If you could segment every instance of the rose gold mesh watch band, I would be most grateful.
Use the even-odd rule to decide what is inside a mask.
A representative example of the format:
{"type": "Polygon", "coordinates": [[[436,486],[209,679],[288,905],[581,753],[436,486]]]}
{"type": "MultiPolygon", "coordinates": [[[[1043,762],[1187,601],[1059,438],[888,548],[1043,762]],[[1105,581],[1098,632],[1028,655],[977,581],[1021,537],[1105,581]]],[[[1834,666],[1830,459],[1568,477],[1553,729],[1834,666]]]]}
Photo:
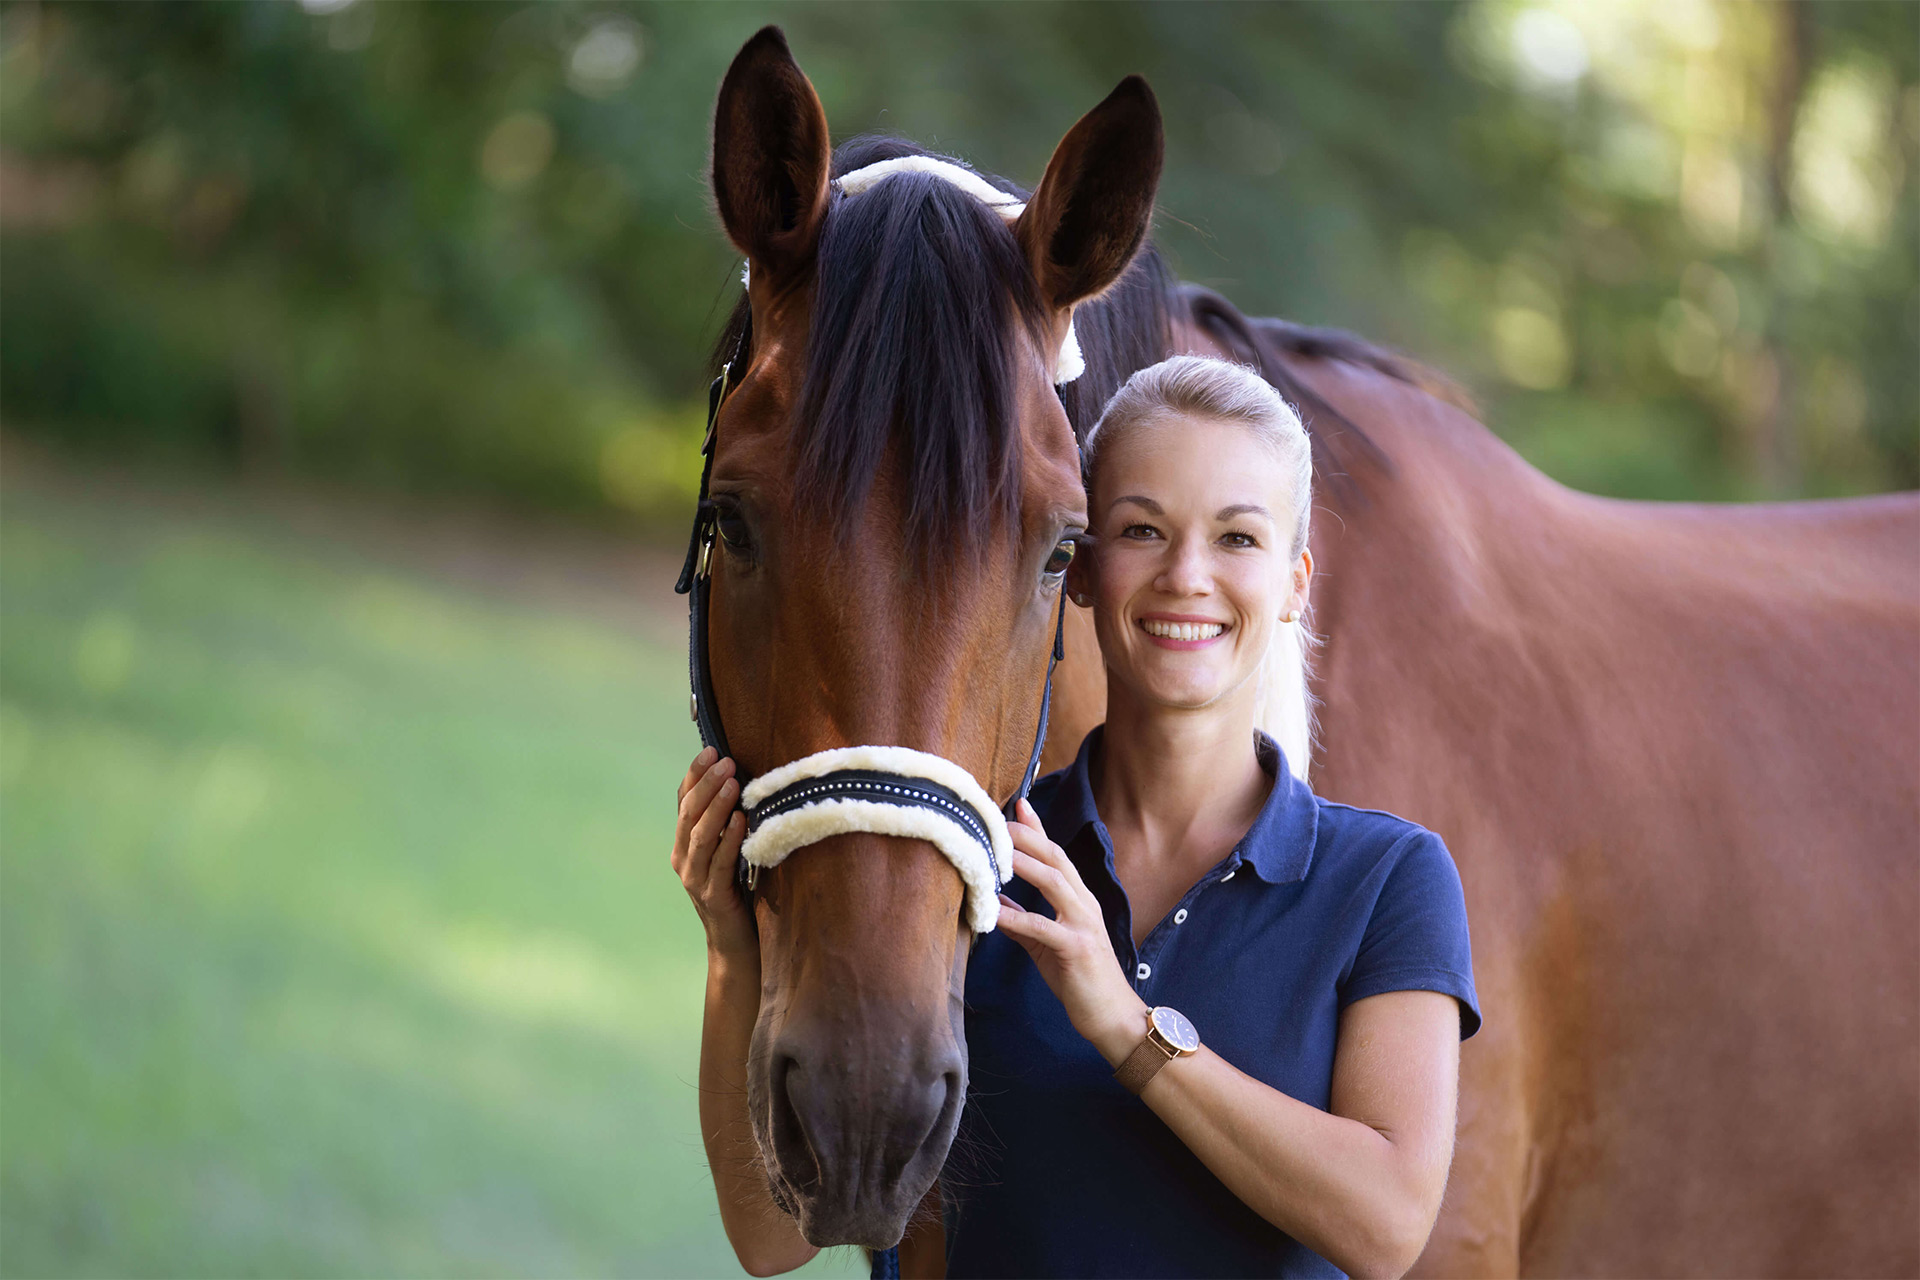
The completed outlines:
{"type": "Polygon", "coordinates": [[[1163,1048],[1156,1038],[1149,1034],[1114,1073],[1114,1078],[1135,1095],[1141,1093],[1151,1079],[1176,1055],[1163,1048]]]}

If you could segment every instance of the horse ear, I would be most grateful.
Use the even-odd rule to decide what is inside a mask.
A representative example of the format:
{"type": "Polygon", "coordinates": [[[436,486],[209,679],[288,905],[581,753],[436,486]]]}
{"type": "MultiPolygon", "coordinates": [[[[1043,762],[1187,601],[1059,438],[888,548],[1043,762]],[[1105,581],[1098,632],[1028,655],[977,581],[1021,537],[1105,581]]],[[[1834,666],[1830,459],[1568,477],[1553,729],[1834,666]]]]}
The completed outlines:
{"type": "Polygon", "coordinates": [[[757,270],[764,268],[777,278],[810,261],[827,205],[831,151],[825,112],[815,90],[792,57],[780,27],[766,25],[739,50],[723,81],[715,109],[711,182],[726,234],[757,270]]]}
{"type": "Polygon", "coordinates": [[[1161,117],[1153,94],[1143,77],[1129,75],[1105,100],[1082,117],[1057,146],[1039,185],[1016,225],[1016,233],[1048,303],[1064,308],[1101,292],[1123,273],[1146,238],[1163,161],[1164,141],[1161,117]]]}

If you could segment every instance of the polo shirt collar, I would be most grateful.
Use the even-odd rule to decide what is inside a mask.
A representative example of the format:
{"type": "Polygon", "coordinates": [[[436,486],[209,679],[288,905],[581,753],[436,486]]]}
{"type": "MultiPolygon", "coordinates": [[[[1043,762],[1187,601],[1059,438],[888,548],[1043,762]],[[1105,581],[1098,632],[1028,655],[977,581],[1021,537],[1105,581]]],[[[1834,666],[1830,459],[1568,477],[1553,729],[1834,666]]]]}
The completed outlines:
{"type": "MultiPolygon", "coordinates": [[[[1230,857],[1236,867],[1244,861],[1265,882],[1280,884],[1304,880],[1310,870],[1317,834],[1318,801],[1307,784],[1290,774],[1282,749],[1267,733],[1255,729],[1255,751],[1262,768],[1275,780],[1266,802],[1230,857]]],[[[1104,725],[1096,726],[1083,740],[1073,764],[1065,771],[1047,816],[1055,838],[1068,849],[1089,824],[1101,824],[1090,784],[1090,763],[1104,732],[1104,725]]]]}

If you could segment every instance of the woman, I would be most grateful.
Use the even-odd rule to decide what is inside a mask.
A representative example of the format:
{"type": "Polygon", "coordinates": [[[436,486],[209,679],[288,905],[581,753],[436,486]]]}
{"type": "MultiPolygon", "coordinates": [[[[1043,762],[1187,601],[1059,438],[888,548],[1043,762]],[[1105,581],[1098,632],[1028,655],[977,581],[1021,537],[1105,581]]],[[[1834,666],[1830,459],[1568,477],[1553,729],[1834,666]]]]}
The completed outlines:
{"type": "MultiPolygon", "coordinates": [[[[996,931],[977,940],[965,983],[971,1091],[943,1183],[949,1275],[1399,1275],[1415,1262],[1434,1223],[1452,1152],[1459,1041],[1478,1027],[1462,889],[1440,838],[1400,818],[1321,800],[1291,774],[1281,749],[1260,727],[1273,671],[1298,673],[1299,621],[1310,589],[1310,444],[1296,414],[1251,370],[1183,356],[1138,372],[1112,400],[1088,441],[1092,554],[1077,559],[1067,583],[1075,603],[1092,610],[1108,676],[1108,722],[1087,736],[1072,767],[1040,781],[1014,826],[1015,877],[996,931]]],[[[685,781],[675,866],[684,869],[738,844],[728,764],[707,757],[685,781]]]]}

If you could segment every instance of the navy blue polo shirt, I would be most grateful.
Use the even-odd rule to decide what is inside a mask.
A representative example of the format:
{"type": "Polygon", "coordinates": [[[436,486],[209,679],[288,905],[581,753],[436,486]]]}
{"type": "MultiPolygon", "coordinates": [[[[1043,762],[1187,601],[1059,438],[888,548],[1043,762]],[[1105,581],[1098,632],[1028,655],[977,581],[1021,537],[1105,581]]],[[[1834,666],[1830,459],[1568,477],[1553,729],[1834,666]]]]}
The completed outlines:
{"type": "MultiPolygon", "coordinates": [[[[1298,1100],[1327,1109],[1340,1012],[1357,999],[1394,990],[1435,990],[1458,998],[1463,1039],[1479,1027],[1462,888],[1452,858],[1437,835],[1399,817],[1322,800],[1290,774],[1273,739],[1258,735],[1257,756],[1276,784],[1245,838],[1194,885],[1136,949],[1129,902],[1115,875],[1111,839],[1095,808],[1088,770],[1102,733],[1094,729],[1071,767],[1040,780],[1031,799],[1050,837],[1063,847],[1102,906],[1115,952],[1146,1004],[1176,1007],[1194,1023],[1204,1044],[1241,1070],[1298,1100]]],[[[949,1276],[1340,1276],[1339,1269],[1262,1219],[1221,1183],[1144,1103],[1113,1080],[1110,1065],[1077,1033],[1024,949],[998,931],[977,939],[964,986],[971,1083],[960,1129],[943,1175],[949,1276]]],[[[1017,879],[1008,894],[1024,907],[1053,915],[1039,891],[1017,879]]]]}

